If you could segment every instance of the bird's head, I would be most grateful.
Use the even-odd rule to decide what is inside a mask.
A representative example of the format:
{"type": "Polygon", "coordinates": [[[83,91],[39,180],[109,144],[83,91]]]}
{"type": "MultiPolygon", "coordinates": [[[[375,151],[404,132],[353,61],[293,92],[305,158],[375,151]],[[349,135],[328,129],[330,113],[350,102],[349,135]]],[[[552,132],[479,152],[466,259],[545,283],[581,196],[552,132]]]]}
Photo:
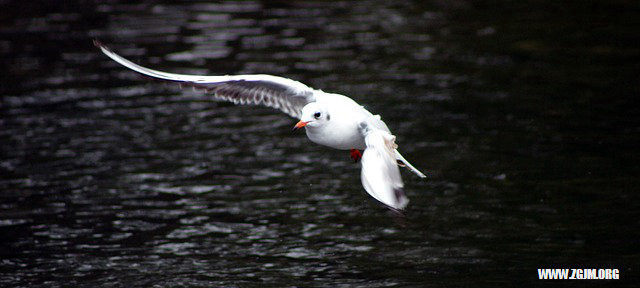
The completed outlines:
{"type": "Polygon", "coordinates": [[[321,103],[316,102],[312,102],[303,107],[301,117],[299,122],[294,126],[294,131],[303,127],[316,128],[321,127],[326,124],[330,121],[330,115],[326,106],[321,103]]]}

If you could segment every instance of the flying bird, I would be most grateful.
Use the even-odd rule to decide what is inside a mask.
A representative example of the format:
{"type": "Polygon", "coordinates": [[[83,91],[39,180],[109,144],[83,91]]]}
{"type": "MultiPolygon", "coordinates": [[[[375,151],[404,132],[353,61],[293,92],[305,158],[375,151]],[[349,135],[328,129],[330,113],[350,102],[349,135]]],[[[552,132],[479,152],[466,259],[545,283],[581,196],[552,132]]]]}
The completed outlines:
{"type": "Polygon", "coordinates": [[[138,65],[120,56],[95,39],[94,44],[108,57],[129,69],[152,78],[191,86],[203,90],[217,100],[229,101],[238,104],[246,104],[261,105],[277,109],[299,120],[293,130],[304,128],[307,136],[312,142],[340,150],[350,150],[350,156],[356,161],[361,161],[361,182],[367,193],[377,200],[393,210],[403,210],[409,201],[403,190],[404,185],[398,166],[405,166],[421,178],[427,177],[407,161],[398,151],[394,136],[379,115],[373,114],[347,96],[313,89],[300,82],[281,77],[261,74],[248,75],[206,76],[177,74],[159,71],[138,65]]]}

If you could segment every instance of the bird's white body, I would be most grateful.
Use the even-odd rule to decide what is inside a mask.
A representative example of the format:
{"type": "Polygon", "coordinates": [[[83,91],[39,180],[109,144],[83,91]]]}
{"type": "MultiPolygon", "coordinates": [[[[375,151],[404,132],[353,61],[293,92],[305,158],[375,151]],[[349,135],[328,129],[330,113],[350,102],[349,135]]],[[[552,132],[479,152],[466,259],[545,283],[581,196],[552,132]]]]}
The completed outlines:
{"type": "Polygon", "coordinates": [[[305,127],[308,138],[315,143],[337,149],[344,150],[356,149],[363,150],[361,179],[365,190],[377,200],[394,209],[403,209],[409,201],[402,191],[403,184],[396,161],[400,161],[413,172],[424,179],[425,175],[410,164],[396,149],[395,138],[379,115],[374,115],[350,98],[339,94],[328,93],[310,88],[302,83],[290,79],[269,75],[200,76],[169,73],[151,69],[135,64],[113,52],[95,40],[95,44],[107,56],[126,67],[144,75],[157,79],[181,83],[210,92],[216,99],[229,101],[239,104],[259,104],[278,109],[292,116],[301,119],[296,128],[305,127]]]}
{"type": "Polygon", "coordinates": [[[341,150],[359,149],[363,151],[366,147],[363,135],[358,131],[358,124],[373,116],[371,113],[351,99],[343,95],[327,93],[320,91],[317,93],[323,93],[323,97],[316,97],[322,99],[318,103],[325,105],[331,118],[326,125],[317,127],[309,125],[306,126],[306,134],[310,140],[318,144],[341,150]]]}

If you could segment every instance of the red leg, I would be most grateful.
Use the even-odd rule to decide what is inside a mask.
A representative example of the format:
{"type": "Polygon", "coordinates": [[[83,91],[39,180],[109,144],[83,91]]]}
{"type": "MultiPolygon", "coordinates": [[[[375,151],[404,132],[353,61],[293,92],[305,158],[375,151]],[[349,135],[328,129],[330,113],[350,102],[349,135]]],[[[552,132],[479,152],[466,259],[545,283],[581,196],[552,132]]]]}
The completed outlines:
{"type": "Polygon", "coordinates": [[[350,157],[355,161],[353,162],[358,162],[362,157],[362,153],[357,149],[351,149],[350,152],[350,157]]]}

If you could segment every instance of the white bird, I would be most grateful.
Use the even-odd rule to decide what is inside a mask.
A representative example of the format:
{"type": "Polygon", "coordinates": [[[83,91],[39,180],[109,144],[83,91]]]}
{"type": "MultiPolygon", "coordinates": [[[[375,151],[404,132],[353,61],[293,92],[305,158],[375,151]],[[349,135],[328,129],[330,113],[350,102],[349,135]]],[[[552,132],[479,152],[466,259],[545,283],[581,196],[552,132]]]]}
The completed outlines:
{"type": "Polygon", "coordinates": [[[309,139],[318,144],[342,150],[351,150],[351,157],[355,160],[361,160],[361,179],[364,189],[374,198],[394,210],[404,209],[409,201],[402,189],[404,185],[398,168],[399,165],[405,166],[422,178],[427,177],[413,166],[398,152],[394,137],[379,115],[374,115],[350,98],[339,94],[329,93],[313,89],[299,82],[278,76],[263,75],[203,76],[168,73],[140,66],[118,55],[97,40],[93,43],[109,58],[132,70],[152,78],[185,84],[201,89],[212,94],[214,98],[240,104],[262,105],[278,109],[299,120],[293,130],[304,127],[309,139]],[[363,155],[358,150],[364,150],[363,155]]]}

